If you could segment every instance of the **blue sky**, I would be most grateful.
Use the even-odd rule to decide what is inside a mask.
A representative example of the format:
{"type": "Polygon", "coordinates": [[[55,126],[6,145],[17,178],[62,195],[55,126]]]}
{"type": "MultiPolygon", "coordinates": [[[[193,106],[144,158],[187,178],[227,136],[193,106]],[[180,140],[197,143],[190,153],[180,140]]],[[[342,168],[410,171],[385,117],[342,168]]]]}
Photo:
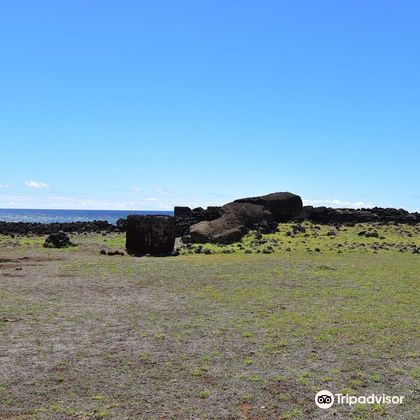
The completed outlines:
{"type": "Polygon", "coordinates": [[[300,194],[307,204],[342,206],[393,206],[416,210],[420,208],[420,53],[420,1],[328,1],[235,0],[39,1],[4,0],[0,1],[0,207],[37,208],[169,209],[178,204],[207,205],[224,203],[234,198],[286,190],[300,194]]]}

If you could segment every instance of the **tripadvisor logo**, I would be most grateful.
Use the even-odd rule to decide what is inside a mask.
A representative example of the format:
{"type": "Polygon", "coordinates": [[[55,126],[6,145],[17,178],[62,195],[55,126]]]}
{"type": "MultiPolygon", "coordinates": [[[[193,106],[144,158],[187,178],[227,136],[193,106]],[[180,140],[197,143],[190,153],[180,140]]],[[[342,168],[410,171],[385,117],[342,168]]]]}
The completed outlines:
{"type": "Polygon", "coordinates": [[[405,397],[403,396],[390,396],[385,394],[379,395],[372,394],[370,395],[356,396],[352,396],[345,394],[333,394],[327,390],[322,390],[317,393],[315,397],[315,402],[318,407],[322,409],[327,409],[331,407],[334,403],[351,405],[358,404],[402,404],[405,397]]]}
{"type": "Polygon", "coordinates": [[[330,408],[334,403],[334,396],[330,391],[326,390],[322,390],[317,393],[315,397],[315,402],[318,407],[324,409],[330,408]]]}

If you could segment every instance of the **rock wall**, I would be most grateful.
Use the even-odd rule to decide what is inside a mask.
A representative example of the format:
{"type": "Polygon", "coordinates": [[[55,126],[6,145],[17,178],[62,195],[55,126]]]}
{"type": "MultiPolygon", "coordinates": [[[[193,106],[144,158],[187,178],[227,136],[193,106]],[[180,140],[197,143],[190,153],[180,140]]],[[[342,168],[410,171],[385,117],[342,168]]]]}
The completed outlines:
{"type": "Polygon", "coordinates": [[[0,222],[0,234],[10,234],[27,235],[31,234],[36,235],[44,235],[56,233],[63,231],[69,233],[76,233],[93,232],[97,233],[104,232],[121,232],[125,230],[122,226],[111,224],[105,221],[94,221],[90,222],[82,222],[60,223],[51,223],[47,224],[41,223],[7,222],[0,222]]]}
{"type": "Polygon", "coordinates": [[[392,222],[397,223],[402,223],[413,224],[420,223],[420,213],[411,213],[403,209],[385,208],[380,208],[378,207],[366,209],[349,209],[347,208],[339,209],[323,207],[304,206],[300,214],[295,217],[294,220],[299,221],[308,220],[315,223],[330,224],[354,223],[373,222],[388,223],[392,222]]]}

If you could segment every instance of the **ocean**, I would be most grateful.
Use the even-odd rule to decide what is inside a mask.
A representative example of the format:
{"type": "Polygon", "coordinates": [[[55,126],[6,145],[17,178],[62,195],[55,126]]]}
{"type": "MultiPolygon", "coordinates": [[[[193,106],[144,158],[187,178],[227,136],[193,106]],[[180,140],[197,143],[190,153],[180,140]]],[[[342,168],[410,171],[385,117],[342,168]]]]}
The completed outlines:
{"type": "Polygon", "coordinates": [[[130,214],[149,215],[159,214],[168,215],[173,215],[173,211],[157,211],[127,210],[69,210],[39,209],[0,209],[0,221],[11,222],[45,223],[87,221],[102,220],[110,223],[115,224],[118,219],[125,218],[130,214]]]}

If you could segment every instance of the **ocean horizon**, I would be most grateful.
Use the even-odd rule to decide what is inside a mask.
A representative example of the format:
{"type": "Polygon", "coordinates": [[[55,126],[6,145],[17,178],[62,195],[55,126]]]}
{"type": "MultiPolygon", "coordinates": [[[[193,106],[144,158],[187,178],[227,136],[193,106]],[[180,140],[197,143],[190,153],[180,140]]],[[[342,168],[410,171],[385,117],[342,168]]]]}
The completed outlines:
{"type": "Polygon", "coordinates": [[[79,210],[71,209],[0,209],[0,222],[15,222],[38,223],[57,223],[80,222],[87,222],[96,220],[107,221],[108,223],[115,224],[119,218],[125,218],[129,215],[133,214],[144,215],[173,215],[173,211],[151,210],[79,210]]]}

